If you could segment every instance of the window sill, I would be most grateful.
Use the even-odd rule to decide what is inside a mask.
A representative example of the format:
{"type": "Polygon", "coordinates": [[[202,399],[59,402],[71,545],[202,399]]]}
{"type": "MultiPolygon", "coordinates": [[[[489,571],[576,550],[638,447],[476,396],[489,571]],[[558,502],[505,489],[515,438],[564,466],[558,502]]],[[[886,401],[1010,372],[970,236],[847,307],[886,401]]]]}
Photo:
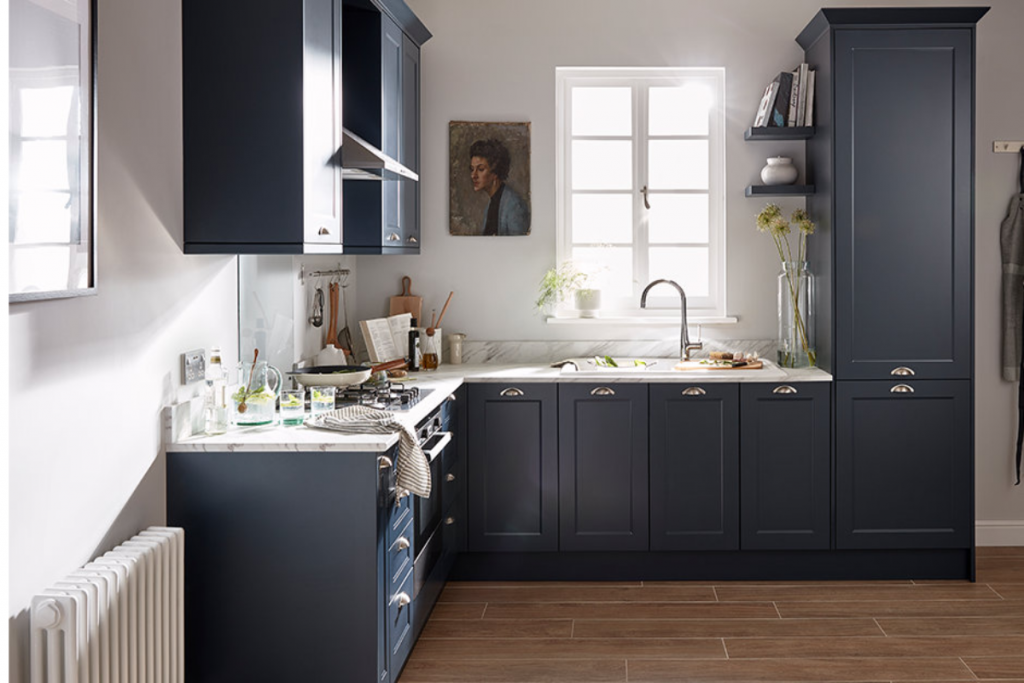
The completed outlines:
{"type": "MultiPolygon", "coordinates": [[[[661,327],[677,327],[681,324],[679,316],[631,316],[623,314],[609,313],[605,316],[593,318],[581,318],[576,316],[554,317],[546,317],[546,323],[550,325],[604,326],[661,327]]],[[[689,325],[729,325],[738,323],[738,318],[731,316],[701,316],[688,316],[687,321],[689,325]]]]}

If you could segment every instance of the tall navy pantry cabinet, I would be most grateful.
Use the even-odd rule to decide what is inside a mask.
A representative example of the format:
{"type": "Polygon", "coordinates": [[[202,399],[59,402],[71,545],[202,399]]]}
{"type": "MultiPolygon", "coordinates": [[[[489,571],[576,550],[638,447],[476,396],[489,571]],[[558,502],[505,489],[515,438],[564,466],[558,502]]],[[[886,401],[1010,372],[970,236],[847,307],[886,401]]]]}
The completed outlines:
{"type": "Polygon", "coordinates": [[[975,25],[988,8],[822,9],[797,39],[817,76],[815,99],[817,135],[807,142],[807,170],[820,192],[808,198],[808,211],[820,227],[812,241],[811,265],[820,275],[820,363],[835,377],[835,545],[837,549],[960,548],[968,558],[973,544],[973,198],[975,25]]]}

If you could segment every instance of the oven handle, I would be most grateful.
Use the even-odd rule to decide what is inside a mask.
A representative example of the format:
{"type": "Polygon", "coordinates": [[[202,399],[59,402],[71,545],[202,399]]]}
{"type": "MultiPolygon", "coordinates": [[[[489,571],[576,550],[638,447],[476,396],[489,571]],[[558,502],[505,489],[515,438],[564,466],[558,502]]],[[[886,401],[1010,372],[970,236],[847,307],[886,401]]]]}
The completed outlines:
{"type": "Polygon", "coordinates": [[[437,432],[430,438],[440,437],[439,442],[432,448],[424,452],[430,462],[433,462],[436,458],[452,440],[452,432],[437,432]]]}

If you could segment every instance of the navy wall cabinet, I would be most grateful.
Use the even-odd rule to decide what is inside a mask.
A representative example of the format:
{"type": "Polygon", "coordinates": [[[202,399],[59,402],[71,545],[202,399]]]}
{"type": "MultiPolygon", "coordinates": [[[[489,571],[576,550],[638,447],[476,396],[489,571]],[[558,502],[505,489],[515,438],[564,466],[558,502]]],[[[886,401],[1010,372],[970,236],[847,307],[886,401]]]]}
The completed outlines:
{"type": "Polygon", "coordinates": [[[770,384],[744,384],[740,386],[741,406],[740,480],[741,484],[741,548],[745,550],[787,550],[826,549],[830,548],[831,434],[831,385],[824,383],[770,384]]]}
{"type": "MultiPolygon", "coordinates": [[[[347,103],[344,121],[346,128],[415,172],[419,171],[420,44],[408,36],[391,16],[372,7],[345,4],[344,12],[344,96],[347,103]]],[[[344,184],[344,239],[346,254],[414,254],[419,252],[419,182],[386,173],[378,180],[346,177],[344,184]]]]}
{"type": "Polygon", "coordinates": [[[651,384],[650,393],[650,550],[734,550],[739,548],[739,393],[736,384],[708,384],[701,386],[677,384],[651,384]]]}
{"type": "Polygon", "coordinates": [[[559,385],[559,549],[563,551],[619,551],[648,549],[648,476],[647,387],[642,384],[591,385],[574,383],[559,385]]]}
{"type": "Polygon", "coordinates": [[[969,547],[973,540],[973,469],[971,457],[971,401],[969,380],[952,381],[888,382],[846,382],[837,384],[836,511],[836,546],[843,549],[969,547]]]}
{"type": "Polygon", "coordinates": [[[253,13],[251,3],[240,0],[182,0],[184,241],[185,253],[342,253],[342,171],[329,161],[342,142],[341,56],[342,24],[341,0],[269,0],[253,13]]]}
{"type": "Polygon", "coordinates": [[[515,386],[496,384],[477,384],[468,386],[468,446],[470,453],[467,484],[468,528],[467,546],[469,551],[558,551],[558,457],[557,392],[555,384],[524,384],[515,386]]]}

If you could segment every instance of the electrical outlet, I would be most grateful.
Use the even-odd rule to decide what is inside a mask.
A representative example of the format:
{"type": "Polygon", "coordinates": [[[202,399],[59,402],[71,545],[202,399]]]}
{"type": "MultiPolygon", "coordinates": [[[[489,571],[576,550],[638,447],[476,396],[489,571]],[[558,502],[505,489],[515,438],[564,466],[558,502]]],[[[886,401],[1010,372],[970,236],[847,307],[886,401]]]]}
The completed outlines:
{"type": "Polygon", "coordinates": [[[206,359],[205,350],[199,349],[182,354],[182,372],[183,384],[188,385],[205,379],[206,359]]]}

